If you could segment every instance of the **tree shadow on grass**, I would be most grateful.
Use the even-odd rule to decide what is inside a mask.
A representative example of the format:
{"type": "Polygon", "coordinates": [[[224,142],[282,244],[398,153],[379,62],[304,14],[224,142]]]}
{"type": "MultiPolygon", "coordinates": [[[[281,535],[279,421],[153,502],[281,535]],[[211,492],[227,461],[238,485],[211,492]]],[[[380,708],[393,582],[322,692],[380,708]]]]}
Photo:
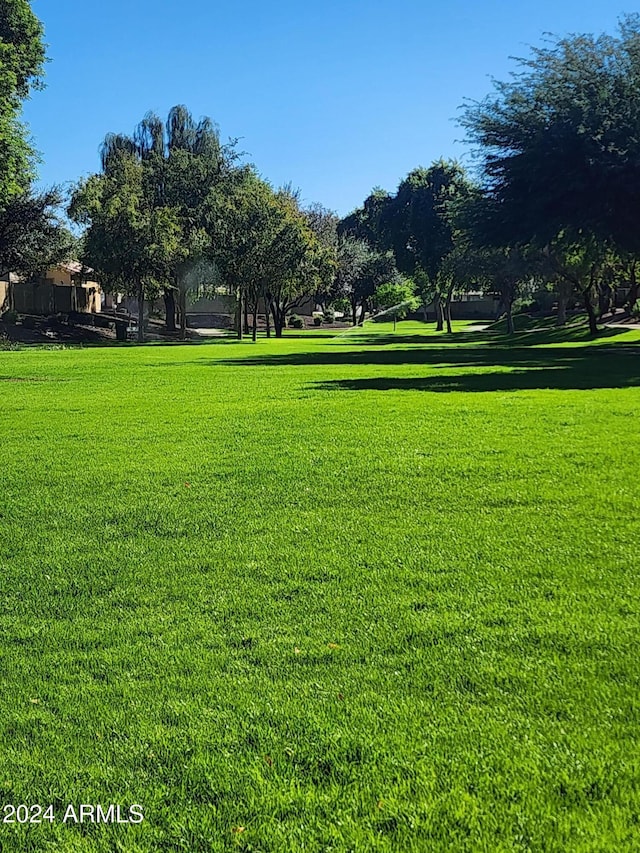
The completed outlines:
{"type": "Polygon", "coordinates": [[[516,362],[517,366],[493,363],[494,371],[488,364],[480,365],[481,372],[450,373],[451,364],[441,365],[450,371],[443,373],[439,371],[422,377],[387,377],[349,378],[324,381],[310,384],[309,389],[324,391],[412,391],[445,392],[500,392],[530,390],[586,390],[640,387],[640,351],[612,353],[574,357],[570,359],[550,358],[516,362]]]}

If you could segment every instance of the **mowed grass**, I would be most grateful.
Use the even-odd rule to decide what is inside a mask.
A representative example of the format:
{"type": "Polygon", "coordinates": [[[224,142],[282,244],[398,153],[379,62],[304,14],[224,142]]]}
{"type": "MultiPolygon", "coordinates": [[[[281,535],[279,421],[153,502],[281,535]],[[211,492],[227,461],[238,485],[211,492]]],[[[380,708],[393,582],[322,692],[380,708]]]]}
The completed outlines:
{"type": "Polygon", "coordinates": [[[327,331],[259,342],[0,353],[2,505],[0,523],[0,801],[54,806],[56,822],[25,826],[0,824],[1,851],[460,851],[631,851],[640,849],[638,412],[640,403],[640,332],[617,330],[590,345],[581,330],[521,334],[514,339],[458,328],[452,337],[430,334],[422,324],[373,327],[332,340],[327,331]],[[62,824],[66,804],[143,804],[146,818],[141,825],[62,824]]]}

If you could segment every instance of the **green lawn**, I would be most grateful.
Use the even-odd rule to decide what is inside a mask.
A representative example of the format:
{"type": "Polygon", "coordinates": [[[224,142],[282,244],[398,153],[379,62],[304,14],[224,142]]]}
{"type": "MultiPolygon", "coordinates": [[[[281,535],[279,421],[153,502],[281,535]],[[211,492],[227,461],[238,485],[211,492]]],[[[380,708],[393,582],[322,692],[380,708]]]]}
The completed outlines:
{"type": "Polygon", "coordinates": [[[0,352],[2,505],[0,509],[0,785],[4,804],[53,804],[56,822],[33,825],[0,824],[0,850],[5,851],[399,851],[587,851],[640,850],[639,466],[640,332],[617,330],[589,345],[582,329],[521,334],[514,339],[458,328],[452,337],[428,334],[420,323],[375,326],[332,340],[329,330],[261,342],[0,352]],[[66,804],[143,804],[146,819],[139,826],[61,823],[66,804]]]}

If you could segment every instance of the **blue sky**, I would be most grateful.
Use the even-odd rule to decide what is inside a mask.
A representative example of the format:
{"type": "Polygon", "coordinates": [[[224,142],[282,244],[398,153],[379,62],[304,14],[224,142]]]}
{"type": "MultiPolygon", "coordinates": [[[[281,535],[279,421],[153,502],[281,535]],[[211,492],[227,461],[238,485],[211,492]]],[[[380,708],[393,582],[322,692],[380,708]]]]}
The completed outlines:
{"type": "Polygon", "coordinates": [[[491,90],[491,77],[504,78],[514,66],[509,56],[527,54],[527,45],[540,43],[543,33],[614,31],[618,17],[634,7],[615,8],[601,0],[498,0],[492,2],[393,0],[324,0],[316,3],[246,0],[242,4],[221,0],[33,0],[33,9],[45,26],[49,57],[45,91],[35,93],[24,109],[36,146],[42,154],[41,182],[64,184],[97,169],[99,144],[107,131],[129,132],[150,108],[164,117],[173,104],[185,103],[197,118],[206,114],[218,123],[223,138],[241,137],[240,146],[263,175],[277,185],[288,182],[301,189],[303,200],[320,202],[343,215],[361,203],[374,185],[392,190],[410,169],[442,157],[468,157],[455,117],[464,98],[481,98],[491,90]]]}

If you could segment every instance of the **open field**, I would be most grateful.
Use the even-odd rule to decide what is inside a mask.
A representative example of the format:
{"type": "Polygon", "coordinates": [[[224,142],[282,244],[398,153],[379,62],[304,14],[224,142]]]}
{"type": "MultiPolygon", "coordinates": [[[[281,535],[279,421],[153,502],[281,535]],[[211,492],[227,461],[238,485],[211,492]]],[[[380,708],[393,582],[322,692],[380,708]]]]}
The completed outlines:
{"type": "Polygon", "coordinates": [[[0,824],[2,851],[403,851],[632,851],[640,848],[639,468],[640,332],[617,329],[589,344],[580,328],[504,337],[459,329],[451,338],[427,333],[421,324],[401,323],[331,340],[327,330],[268,342],[0,352],[2,505],[0,523],[0,727],[0,786],[3,803],[54,804],[57,822],[24,827],[0,824]],[[146,820],[135,827],[62,824],[67,803],[143,804],[146,820]]]}

